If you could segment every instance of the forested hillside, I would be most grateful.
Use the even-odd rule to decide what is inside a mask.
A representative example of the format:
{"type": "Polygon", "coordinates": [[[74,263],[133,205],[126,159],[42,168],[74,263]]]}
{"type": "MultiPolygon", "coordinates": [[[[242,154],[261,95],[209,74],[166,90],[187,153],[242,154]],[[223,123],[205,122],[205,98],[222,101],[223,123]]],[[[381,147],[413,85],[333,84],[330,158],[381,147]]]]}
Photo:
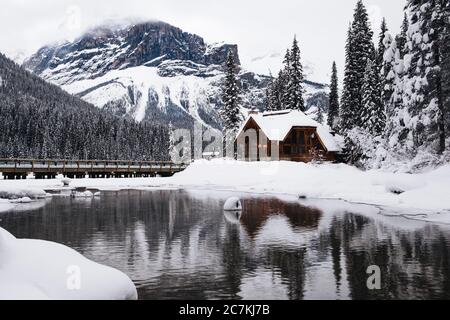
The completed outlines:
{"type": "Polygon", "coordinates": [[[26,71],[0,53],[0,158],[7,158],[15,157],[26,158],[91,159],[161,160],[167,158],[168,142],[168,129],[148,122],[137,123],[131,119],[116,117],[89,104],[67,93],[58,87],[48,83],[36,76],[26,71]]]}

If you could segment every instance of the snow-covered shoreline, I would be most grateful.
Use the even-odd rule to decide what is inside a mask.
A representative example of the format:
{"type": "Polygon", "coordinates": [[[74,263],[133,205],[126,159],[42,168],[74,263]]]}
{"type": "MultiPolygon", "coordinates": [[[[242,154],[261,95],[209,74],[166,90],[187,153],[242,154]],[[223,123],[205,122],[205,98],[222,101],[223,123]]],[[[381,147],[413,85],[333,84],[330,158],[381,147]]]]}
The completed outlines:
{"type": "MultiPolygon", "coordinates": [[[[361,203],[394,208],[393,212],[409,213],[414,215],[433,216],[432,221],[450,223],[450,164],[427,172],[417,174],[395,173],[378,170],[362,171],[354,167],[342,164],[324,164],[320,165],[286,162],[242,162],[218,159],[210,161],[202,160],[191,164],[185,171],[168,178],[103,179],[78,179],[71,182],[70,187],[84,187],[108,190],[166,188],[200,189],[205,190],[225,190],[229,191],[272,194],[285,194],[317,199],[337,199],[355,203],[361,203]]],[[[16,181],[0,180],[0,192],[7,190],[24,190],[28,188],[36,190],[63,189],[61,181],[57,180],[20,180],[16,181]]],[[[9,204],[2,201],[0,205],[0,212],[3,205],[6,208],[9,204]]]]}
{"type": "Polygon", "coordinates": [[[23,239],[18,239],[0,227],[0,300],[49,300],[137,300],[137,291],[132,281],[123,273],[115,269],[101,265],[87,259],[75,251],[63,245],[47,241],[23,239]]]}

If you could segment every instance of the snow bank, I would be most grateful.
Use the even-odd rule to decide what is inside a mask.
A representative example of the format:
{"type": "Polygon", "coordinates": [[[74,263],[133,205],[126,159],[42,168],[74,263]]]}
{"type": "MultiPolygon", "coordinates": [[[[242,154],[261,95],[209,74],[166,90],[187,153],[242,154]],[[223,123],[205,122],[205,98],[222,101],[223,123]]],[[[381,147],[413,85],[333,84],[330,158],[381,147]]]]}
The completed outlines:
{"type": "Polygon", "coordinates": [[[0,212],[11,210],[15,205],[9,201],[4,199],[0,199],[0,212]]]}
{"type": "Polygon", "coordinates": [[[17,239],[0,227],[0,299],[14,300],[18,299],[29,300],[39,299],[64,300],[108,300],[137,299],[136,289],[131,280],[124,274],[117,270],[92,262],[70,248],[54,243],[36,240],[21,240],[17,239]]]}
{"type": "Polygon", "coordinates": [[[39,188],[34,188],[25,186],[25,184],[23,188],[16,188],[12,185],[7,183],[7,181],[3,181],[3,184],[0,185],[0,199],[5,199],[16,200],[24,198],[37,199],[42,199],[47,196],[46,192],[39,188]]]}
{"type": "Polygon", "coordinates": [[[267,193],[279,193],[299,195],[309,198],[341,199],[352,202],[395,207],[399,208],[421,210],[425,212],[439,212],[443,215],[450,215],[450,164],[430,172],[419,174],[391,173],[378,170],[362,171],[354,167],[342,164],[327,164],[319,165],[287,162],[251,163],[216,159],[211,161],[197,161],[182,172],[163,181],[181,187],[200,187],[208,189],[213,188],[248,192],[267,193]],[[401,192],[392,192],[396,190],[401,192]]]}

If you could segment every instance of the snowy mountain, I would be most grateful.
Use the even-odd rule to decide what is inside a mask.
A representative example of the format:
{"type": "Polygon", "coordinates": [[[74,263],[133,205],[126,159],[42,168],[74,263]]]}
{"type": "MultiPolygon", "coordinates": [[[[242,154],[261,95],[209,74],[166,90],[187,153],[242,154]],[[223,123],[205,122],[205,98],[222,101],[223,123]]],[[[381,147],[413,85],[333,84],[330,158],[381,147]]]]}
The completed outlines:
{"type": "MultiPolygon", "coordinates": [[[[125,26],[104,26],[93,29],[74,41],[44,47],[24,62],[24,67],[45,79],[60,86],[67,91],[101,108],[109,110],[118,115],[131,117],[138,121],[148,120],[164,123],[172,122],[175,126],[184,127],[191,126],[194,121],[216,128],[222,128],[218,112],[222,105],[220,97],[220,85],[224,76],[223,67],[228,51],[232,50],[239,63],[238,46],[223,43],[208,44],[199,36],[184,32],[180,29],[163,22],[147,22],[125,26]]],[[[265,89],[271,81],[270,77],[249,72],[241,68],[239,76],[243,91],[243,115],[249,107],[263,108],[265,99],[265,89]]],[[[309,106],[320,104],[322,108],[326,108],[326,98],[327,86],[308,81],[306,97],[309,106]]]]}

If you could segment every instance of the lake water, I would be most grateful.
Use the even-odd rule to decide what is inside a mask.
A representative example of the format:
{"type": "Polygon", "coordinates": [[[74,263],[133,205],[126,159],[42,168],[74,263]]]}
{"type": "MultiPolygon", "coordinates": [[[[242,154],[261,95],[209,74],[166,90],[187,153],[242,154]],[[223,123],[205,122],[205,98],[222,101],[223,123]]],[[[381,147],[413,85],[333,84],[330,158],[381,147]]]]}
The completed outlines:
{"type": "Polygon", "coordinates": [[[225,201],[235,194],[205,191],[135,191],[103,192],[99,199],[73,199],[65,197],[55,197],[42,203],[22,206],[17,211],[0,213],[0,225],[18,237],[51,240],[70,246],[94,261],[117,268],[129,275],[137,286],[140,299],[424,299],[450,299],[450,229],[445,226],[380,215],[377,208],[334,201],[311,201],[282,197],[239,195],[243,200],[244,210],[241,217],[235,213],[224,214],[222,209],[225,201]],[[367,267],[377,264],[381,270],[381,290],[369,290],[367,286],[367,267]]]}

